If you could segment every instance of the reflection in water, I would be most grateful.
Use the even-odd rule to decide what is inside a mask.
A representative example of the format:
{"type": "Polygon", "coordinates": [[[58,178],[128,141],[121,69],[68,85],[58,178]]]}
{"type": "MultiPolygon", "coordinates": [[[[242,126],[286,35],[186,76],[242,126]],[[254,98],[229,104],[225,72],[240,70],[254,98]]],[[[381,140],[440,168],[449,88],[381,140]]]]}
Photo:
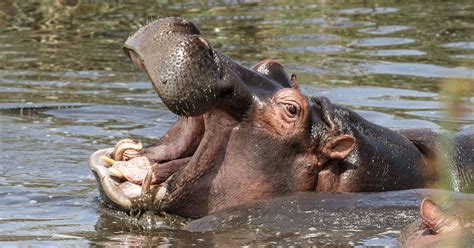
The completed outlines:
{"type": "Polygon", "coordinates": [[[474,49],[474,41],[472,42],[455,42],[442,45],[442,47],[449,48],[467,49],[474,49]]]}
{"type": "Polygon", "coordinates": [[[398,10],[397,8],[387,7],[375,7],[375,6],[371,8],[357,8],[343,9],[338,11],[338,13],[345,14],[383,14],[397,12],[398,10]]]}
{"type": "Polygon", "coordinates": [[[392,25],[388,25],[386,26],[380,26],[363,29],[359,30],[359,32],[361,32],[376,35],[382,35],[389,34],[406,30],[413,28],[408,26],[392,25]]]}
{"type": "Polygon", "coordinates": [[[382,37],[378,37],[374,38],[369,38],[359,39],[354,41],[349,45],[355,46],[368,47],[389,46],[393,46],[407,44],[416,42],[414,41],[416,40],[406,38],[402,38],[382,37]]]}
{"type": "Polygon", "coordinates": [[[382,57],[387,56],[396,56],[394,57],[403,56],[421,56],[426,54],[426,53],[421,51],[408,49],[394,49],[392,50],[384,50],[366,51],[362,52],[363,55],[374,56],[378,56],[382,57]]]}
{"type": "MultiPolygon", "coordinates": [[[[213,45],[247,66],[266,58],[276,58],[286,65],[290,73],[296,73],[304,91],[310,95],[325,95],[333,101],[353,108],[369,120],[391,128],[425,127],[439,129],[447,122],[461,125],[474,125],[474,118],[471,113],[452,120],[445,120],[438,90],[440,82],[449,77],[464,79],[474,78],[472,13],[474,9],[470,1],[443,2],[427,4],[423,1],[373,3],[320,1],[316,3],[223,1],[107,1],[65,0],[24,1],[2,0],[0,4],[0,196],[0,241],[2,245],[79,246],[94,244],[108,245],[203,244],[242,244],[247,237],[264,236],[266,243],[280,241],[289,244],[300,240],[313,239],[326,235],[329,231],[288,236],[256,230],[251,233],[236,233],[232,236],[200,235],[166,229],[150,231],[106,213],[99,200],[95,181],[87,166],[87,160],[92,151],[106,147],[125,137],[136,138],[147,144],[165,132],[176,118],[162,104],[143,73],[137,72],[122,53],[122,43],[134,30],[158,16],[179,15],[197,22],[213,45]],[[53,105],[51,109],[43,108],[27,111],[20,110],[35,104],[53,105]],[[62,103],[75,108],[56,109],[62,103]]],[[[393,244],[393,234],[373,236],[369,234],[361,240],[352,240],[363,244],[393,244]]],[[[474,101],[472,95],[464,99],[467,104],[474,101]]]]}

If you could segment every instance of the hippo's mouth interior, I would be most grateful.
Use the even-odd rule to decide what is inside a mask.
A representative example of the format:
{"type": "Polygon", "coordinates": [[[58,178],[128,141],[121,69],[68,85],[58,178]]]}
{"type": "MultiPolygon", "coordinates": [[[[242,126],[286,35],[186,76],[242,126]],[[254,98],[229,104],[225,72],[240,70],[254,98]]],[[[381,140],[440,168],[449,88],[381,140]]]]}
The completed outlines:
{"type": "MultiPolygon", "coordinates": [[[[212,146],[221,146],[226,143],[228,136],[220,132],[230,133],[231,126],[225,125],[220,131],[214,129],[222,123],[215,125],[211,128],[206,128],[204,119],[209,117],[205,114],[197,117],[179,117],[178,121],[158,143],[137,151],[131,149],[124,152],[120,151],[129,147],[127,143],[118,144],[114,149],[99,150],[91,156],[90,165],[98,180],[103,198],[108,204],[121,209],[130,210],[134,200],[155,189],[159,190],[161,186],[171,184],[168,182],[178,177],[192,180],[201,176],[216,164],[212,162],[215,156],[209,155],[209,151],[217,152],[219,148],[212,148],[212,146]],[[118,152],[123,157],[122,161],[114,157],[118,152]],[[107,164],[107,159],[112,160],[107,164]]],[[[173,193],[172,190],[166,193],[173,193]]]]}
{"type": "MultiPolygon", "coordinates": [[[[158,189],[164,185],[168,185],[171,180],[176,181],[175,177],[181,177],[181,182],[198,178],[214,166],[215,155],[209,155],[209,151],[217,152],[221,148],[217,148],[228,141],[228,135],[236,124],[235,118],[223,112],[218,112],[217,117],[207,112],[200,115],[188,117],[180,116],[177,121],[164,136],[156,143],[142,149],[127,149],[130,144],[120,144],[113,149],[97,151],[91,158],[91,167],[98,177],[100,183],[102,198],[111,205],[121,209],[130,210],[133,206],[132,202],[154,189],[158,189]],[[104,156],[113,160],[108,164],[103,160],[104,156]],[[114,157],[117,153],[122,155],[118,157],[114,157]]],[[[131,47],[124,46],[124,52],[135,66],[142,71],[148,72],[141,55],[131,47]]]]}

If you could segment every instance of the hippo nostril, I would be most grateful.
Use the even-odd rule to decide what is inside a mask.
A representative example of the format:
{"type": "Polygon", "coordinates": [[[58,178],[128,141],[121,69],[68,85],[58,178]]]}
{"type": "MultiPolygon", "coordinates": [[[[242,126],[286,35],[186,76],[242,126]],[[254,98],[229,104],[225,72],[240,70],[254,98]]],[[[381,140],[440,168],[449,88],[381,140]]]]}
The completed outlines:
{"type": "Polygon", "coordinates": [[[124,52],[131,61],[139,70],[144,71],[145,71],[145,67],[144,62],[136,52],[131,49],[124,47],[124,52]]]}
{"type": "Polygon", "coordinates": [[[203,38],[201,37],[199,37],[199,39],[204,45],[208,50],[210,47],[209,43],[203,38]]]}

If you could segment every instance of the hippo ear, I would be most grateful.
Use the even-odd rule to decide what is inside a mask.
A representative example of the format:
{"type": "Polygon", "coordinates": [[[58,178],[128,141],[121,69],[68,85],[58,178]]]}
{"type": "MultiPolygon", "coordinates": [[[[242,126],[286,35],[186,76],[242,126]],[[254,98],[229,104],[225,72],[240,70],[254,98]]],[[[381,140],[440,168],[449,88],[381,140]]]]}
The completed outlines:
{"type": "Polygon", "coordinates": [[[347,135],[340,135],[326,143],[323,148],[322,151],[323,154],[332,159],[339,159],[341,160],[347,157],[352,151],[355,145],[355,138],[351,136],[347,135]]]}
{"type": "Polygon", "coordinates": [[[299,90],[299,87],[297,82],[297,78],[296,74],[292,74],[290,79],[290,83],[292,87],[293,88],[299,90]]]}
{"type": "Polygon", "coordinates": [[[455,217],[448,215],[441,210],[434,202],[427,198],[424,198],[420,205],[420,215],[423,222],[427,227],[431,231],[436,234],[438,234],[450,232],[460,227],[459,219],[455,217]]]}

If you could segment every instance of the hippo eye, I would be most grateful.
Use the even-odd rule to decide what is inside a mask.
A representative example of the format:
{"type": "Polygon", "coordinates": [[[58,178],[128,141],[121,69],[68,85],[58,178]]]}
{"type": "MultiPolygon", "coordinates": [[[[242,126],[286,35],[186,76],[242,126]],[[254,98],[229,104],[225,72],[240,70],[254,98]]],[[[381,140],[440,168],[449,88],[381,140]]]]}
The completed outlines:
{"type": "Polygon", "coordinates": [[[291,115],[295,115],[297,114],[297,110],[296,106],[291,104],[287,104],[286,107],[288,111],[291,115]]]}
{"type": "Polygon", "coordinates": [[[281,104],[283,105],[286,114],[287,114],[288,117],[293,118],[297,117],[297,116],[299,112],[299,106],[293,103],[290,103],[286,102],[281,104]]]}

